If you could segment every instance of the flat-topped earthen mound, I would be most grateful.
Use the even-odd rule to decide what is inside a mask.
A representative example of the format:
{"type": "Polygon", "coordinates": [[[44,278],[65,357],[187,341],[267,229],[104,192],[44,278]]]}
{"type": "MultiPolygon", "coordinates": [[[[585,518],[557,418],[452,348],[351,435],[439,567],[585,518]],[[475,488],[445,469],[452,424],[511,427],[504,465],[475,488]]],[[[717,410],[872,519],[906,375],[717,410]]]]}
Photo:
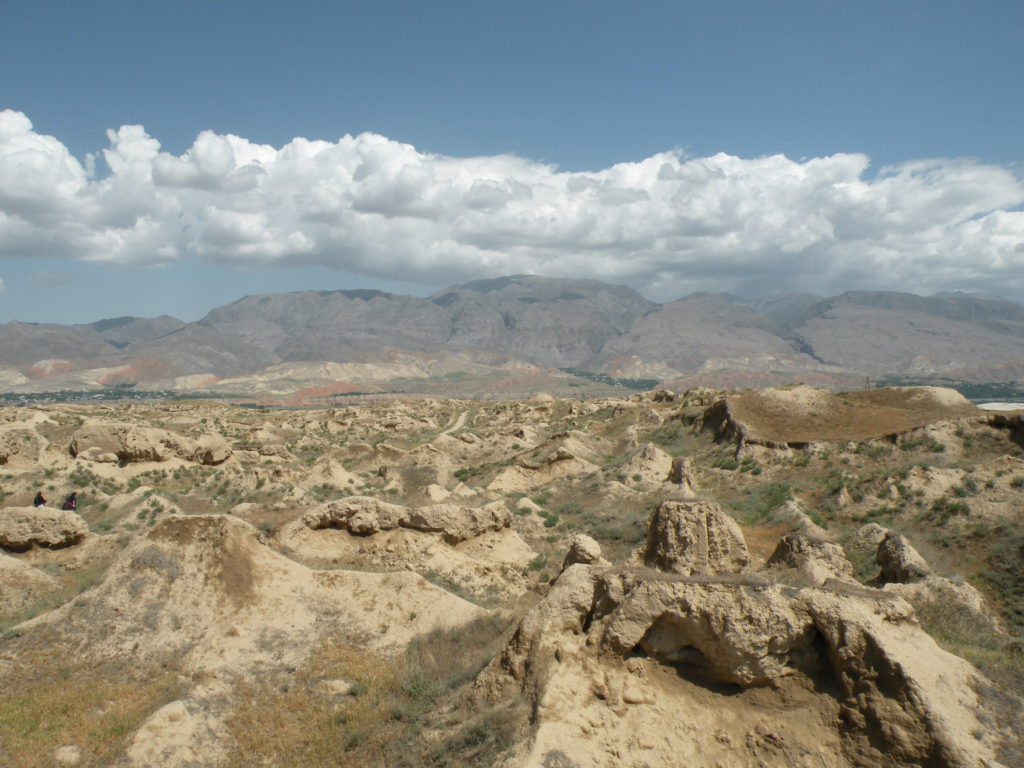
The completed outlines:
{"type": "Polygon", "coordinates": [[[730,396],[711,406],[703,416],[704,429],[712,429],[721,437],[737,435],[755,442],[793,444],[829,440],[863,440],[897,434],[940,421],[963,416],[977,415],[979,411],[971,402],[954,390],[936,387],[899,387],[835,394],[819,389],[801,385],[792,388],[763,390],[730,396]]]}

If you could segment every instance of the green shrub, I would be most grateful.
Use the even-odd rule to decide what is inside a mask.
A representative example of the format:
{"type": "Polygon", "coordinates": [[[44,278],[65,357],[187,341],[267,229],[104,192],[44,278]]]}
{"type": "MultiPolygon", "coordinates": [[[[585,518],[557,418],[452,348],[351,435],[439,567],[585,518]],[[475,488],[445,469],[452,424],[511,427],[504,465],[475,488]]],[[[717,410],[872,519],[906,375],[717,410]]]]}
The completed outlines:
{"type": "Polygon", "coordinates": [[[559,522],[559,514],[542,510],[537,514],[544,519],[544,526],[550,528],[556,527],[559,522]]]}
{"type": "Polygon", "coordinates": [[[935,501],[931,508],[932,515],[930,516],[932,520],[941,525],[947,523],[952,516],[957,515],[969,515],[970,509],[967,503],[963,501],[955,501],[945,498],[940,498],[935,501]]]}
{"type": "Polygon", "coordinates": [[[791,485],[782,483],[769,483],[750,489],[745,498],[732,500],[732,504],[740,514],[742,523],[746,525],[754,525],[765,522],[773,510],[785,502],[791,495],[791,485]]]}
{"type": "Polygon", "coordinates": [[[888,506],[881,507],[873,508],[856,517],[857,521],[862,523],[871,522],[877,519],[884,518],[891,518],[899,513],[899,508],[888,506]]]}
{"type": "Polygon", "coordinates": [[[529,562],[525,569],[527,573],[540,570],[547,566],[548,562],[547,558],[543,555],[538,555],[529,562]]]}

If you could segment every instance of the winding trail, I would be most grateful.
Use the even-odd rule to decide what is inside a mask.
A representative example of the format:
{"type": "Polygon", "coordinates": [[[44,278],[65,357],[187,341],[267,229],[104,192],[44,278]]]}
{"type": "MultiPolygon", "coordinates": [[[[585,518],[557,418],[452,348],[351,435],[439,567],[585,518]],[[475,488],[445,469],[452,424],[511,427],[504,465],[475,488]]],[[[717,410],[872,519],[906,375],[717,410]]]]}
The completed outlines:
{"type": "Polygon", "coordinates": [[[450,426],[446,427],[439,435],[447,435],[456,430],[464,426],[468,412],[468,410],[463,410],[450,426]]]}

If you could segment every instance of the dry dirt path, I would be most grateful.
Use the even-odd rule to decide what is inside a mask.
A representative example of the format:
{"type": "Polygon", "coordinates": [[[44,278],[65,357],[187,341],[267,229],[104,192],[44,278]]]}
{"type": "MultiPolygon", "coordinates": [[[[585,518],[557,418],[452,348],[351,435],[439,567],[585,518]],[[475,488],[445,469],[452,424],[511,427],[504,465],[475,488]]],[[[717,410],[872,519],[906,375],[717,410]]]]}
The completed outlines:
{"type": "Polygon", "coordinates": [[[448,435],[454,431],[464,426],[468,412],[468,410],[462,410],[452,424],[444,429],[441,433],[441,435],[448,435]]]}

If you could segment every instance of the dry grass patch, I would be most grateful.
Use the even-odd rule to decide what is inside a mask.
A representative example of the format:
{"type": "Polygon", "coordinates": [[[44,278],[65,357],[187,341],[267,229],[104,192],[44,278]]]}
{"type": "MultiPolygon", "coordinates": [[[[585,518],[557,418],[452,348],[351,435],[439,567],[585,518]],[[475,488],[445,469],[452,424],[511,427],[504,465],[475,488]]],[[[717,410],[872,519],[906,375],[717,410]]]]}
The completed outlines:
{"type": "Polygon", "coordinates": [[[236,743],[228,764],[232,768],[266,766],[276,768],[324,768],[374,766],[423,766],[480,768],[491,764],[508,748],[525,720],[525,709],[518,701],[497,709],[479,706],[467,685],[497,653],[510,629],[511,617],[486,616],[455,630],[437,630],[413,642],[404,652],[388,657],[340,643],[329,643],[313,654],[310,661],[287,680],[266,680],[239,688],[239,704],[227,724],[236,743]],[[330,681],[347,681],[349,695],[330,694],[330,681]]]}
{"type": "Polygon", "coordinates": [[[54,750],[65,745],[78,745],[83,757],[80,768],[106,768],[124,751],[128,736],[136,730],[146,718],[161,706],[179,697],[181,685],[178,673],[166,669],[148,670],[109,665],[86,670],[54,657],[53,652],[21,654],[16,669],[0,678],[4,693],[0,700],[0,763],[7,768],[50,768],[54,763],[54,750]]]}
{"type": "Polygon", "coordinates": [[[933,601],[915,604],[915,609],[922,626],[943,649],[971,662],[986,677],[975,682],[982,708],[978,719],[996,734],[997,754],[1005,765],[1024,765],[1024,734],[1019,727],[1024,717],[1024,655],[1020,653],[1019,637],[1015,643],[1009,643],[1006,635],[992,635],[951,604],[933,601]]]}
{"type": "Polygon", "coordinates": [[[973,620],[953,603],[937,601],[915,601],[914,608],[922,627],[944,649],[969,661],[988,675],[999,678],[1017,689],[1024,702],[1024,656],[1012,650],[1008,644],[1011,638],[1005,634],[994,635],[983,626],[973,620]]]}

